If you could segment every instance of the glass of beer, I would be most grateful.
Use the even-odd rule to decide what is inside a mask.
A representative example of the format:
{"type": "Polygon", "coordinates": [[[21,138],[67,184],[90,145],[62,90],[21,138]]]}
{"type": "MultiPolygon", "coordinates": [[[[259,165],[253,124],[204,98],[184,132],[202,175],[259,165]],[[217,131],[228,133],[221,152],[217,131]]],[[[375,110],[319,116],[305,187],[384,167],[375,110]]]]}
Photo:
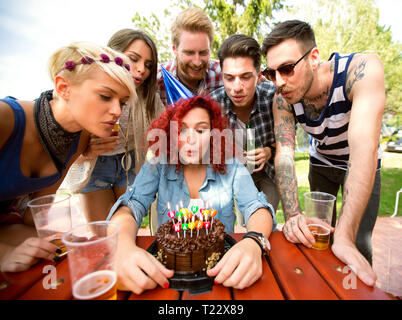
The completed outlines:
{"type": "Polygon", "coordinates": [[[322,225],[316,224],[309,224],[308,227],[310,231],[313,235],[315,240],[315,242],[312,246],[313,249],[321,250],[325,250],[329,247],[330,233],[330,229],[327,227],[322,225]]]}
{"type": "Polygon", "coordinates": [[[75,299],[84,300],[115,300],[117,295],[117,280],[115,264],[115,255],[117,247],[117,239],[120,228],[118,224],[108,221],[99,221],[77,226],[65,234],[62,239],[66,246],[69,252],[69,264],[72,288],[73,295],[75,299]]]}
{"type": "Polygon", "coordinates": [[[59,247],[60,251],[59,255],[64,255],[66,251],[64,244],[61,240],[64,233],[70,230],[72,225],[71,218],[70,194],[60,193],[40,197],[29,201],[27,205],[31,211],[36,229],[39,237],[45,239],[59,247]]]}
{"type": "Polygon", "coordinates": [[[305,202],[305,211],[307,218],[307,225],[315,240],[315,242],[311,247],[318,250],[324,250],[329,247],[330,233],[331,223],[334,205],[336,200],[336,196],[323,192],[314,191],[312,192],[308,192],[304,194],[305,202]]]}
{"type": "Polygon", "coordinates": [[[119,121],[117,120],[113,127],[112,131],[112,135],[118,136],[119,132],[119,121]]]}

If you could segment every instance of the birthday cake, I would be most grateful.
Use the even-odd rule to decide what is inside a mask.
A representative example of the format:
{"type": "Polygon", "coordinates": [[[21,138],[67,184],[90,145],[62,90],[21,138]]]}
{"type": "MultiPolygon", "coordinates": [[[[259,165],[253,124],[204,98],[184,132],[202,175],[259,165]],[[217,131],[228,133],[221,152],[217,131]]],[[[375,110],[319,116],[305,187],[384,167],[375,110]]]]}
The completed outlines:
{"type": "Polygon", "coordinates": [[[214,267],[218,261],[222,258],[225,248],[225,227],[222,222],[218,219],[205,215],[205,218],[195,220],[196,215],[186,223],[186,219],[172,219],[160,226],[156,234],[157,250],[157,259],[165,265],[169,269],[174,269],[176,274],[194,274],[203,273],[208,269],[214,267]]]}

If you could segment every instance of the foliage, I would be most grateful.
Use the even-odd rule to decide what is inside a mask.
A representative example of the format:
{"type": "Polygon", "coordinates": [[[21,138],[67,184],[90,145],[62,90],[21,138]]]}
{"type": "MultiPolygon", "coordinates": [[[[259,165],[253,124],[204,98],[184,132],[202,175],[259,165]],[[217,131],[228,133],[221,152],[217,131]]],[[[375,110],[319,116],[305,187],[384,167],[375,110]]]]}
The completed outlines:
{"type": "MultiPolygon", "coordinates": [[[[152,37],[155,42],[158,52],[158,58],[159,62],[163,62],[171,60],[173,57],[171,47],[170,35],[170,31],[166,29],[166,25],[163,25],[158,17],[154,14],[153,12],[149,18],[142,16],[137,12],[133,18],[134,27],[144,31],[152,37]]],[[[165,17],[169,16],[171,15],[169,10],[165,8],[164,13],[165,17]]]]}
{"type": "Polygon", "coordinates": [[[400,114],[402,102],[402,84],[399,77],[402,73],[402,45],[399,43],[394,43],[390,29],[384,26],[379,25],[379,11],[375,4],[374,0],[313,0],[309,5],[305,5],[294,7],[293,11],[305,17],[305,21],[309,22],[312,26],[315,32],[317,44],[322,59],[328,59],[331,53],[335,51],[342,53],[358,52],[367,53],[374,53],[378,55],[383,63],[385,76],[385,86],[387,98],[387,107],[386,112],[393,114],[400,114]]]}
{"type": "Polygon", "coordinates": [[[399,78],[402,73],[402,44],[393,42],[391,31],[387,27],[379,25],[379,11],[375,4],[374,0],[312,0],[290,7],[285,0],[198,0],[194,1],[186,0],[170,1],[169,9],[164,12],[164,20],[170,23],[162,23],[162,18],[153,14],[147,18],[136,13],[133,19],[134,26],[144,30],[153,37],[158,48],[160,63],[173,59],[170,37],[170,25],[178,13],[185,8],[192,6],[201,8],[210,16],[215,28],[215,40],[213,47],[212,57],[216,58],[218,49],[223,40],[229,35],[237,33],[243,33],[253,37],[262,43],[263,39],[277,21],[278,17],[283,17],[286,10],[290,12],[285,19],[291,19],[295,16],[310,23],[315,31],[317,43],[323,60],[328,59],[333,50],[342,53],[356,52],[375,53],[379,56],[384,65],[387,106],[386,113],[397,116],[401,115],[402,97],[402,83],[399,78]]]}
{"type": "MultiPolygon", "coordinates": [[[[215,29],[215,38],[212,50],[212,57],[216,59],[218,50],[220,45],[227,36],[238,33],[242,33],[253,37],[261,43],[265,35],[270,29],[274,11],[284,8],[282,4],[283,0],[233,0],[229,1],[219,0],[200,0],[196,1],[184,0],[178,0],[170,3],[170,9],[165,10],[165,20],[172,23],[175,17],[173,15],[188,7],[198,7],[204,10],[208,14],[212,21],[215,29]]],[[[170,35],[170,30],[166,24],[162,24],[157,16],[153,13],[149,18],[143,17],[136,13],[133,19],[134,26],[144,30],[153,37],[158,47],[159,53],[159,60],[162,62],[172,59],[170,35]]]]}

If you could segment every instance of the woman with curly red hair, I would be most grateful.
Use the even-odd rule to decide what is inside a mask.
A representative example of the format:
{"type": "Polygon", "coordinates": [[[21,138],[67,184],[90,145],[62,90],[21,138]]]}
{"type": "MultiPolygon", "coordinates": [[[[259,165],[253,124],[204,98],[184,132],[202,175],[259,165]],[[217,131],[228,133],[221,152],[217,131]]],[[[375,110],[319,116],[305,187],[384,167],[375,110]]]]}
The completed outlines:
{"type": "Polygon", "coordinates": [[[117,267],[119,282],[117,287],[121,290],[130,290],[138,294],[145,290],[155,288],[158,284],[166,289],[169,285],[168,279],[173,275],[173,271],[167,269],[146,251],[136,246],[136,235],[141,223],[157,193],[158,227],[169,220],[167,203],[176,204],[182,202],[185,208],[208,202],[218,211],[216,216],[224,225],[227,233],[234,233],[235,215],[233,211],[235,197],[239,208],[246,221],[249,236],[244,238],[229,250],[215,267],[207,271],[208,276],[215,277],[215,283],[219,283],[237,288],[245,288],[255,282],[262,275],[261,252],[262,246],[251,234],[267,238],[275,225],[275,220],[272,206],[267,202],[264,194],[258,192],[246,168],[234,155],[233,133],[227,126],[219,105],[208,97],[196,97],[186,100],[181,100],[173,106],[168,108],[158,119],[154,120],[149,129],[148,139],[150,148],[156,156],[142,167],[134,183],[116,203],[110,211],[108,219],[120,223],[121,229],[118,242],[117,267]]]}

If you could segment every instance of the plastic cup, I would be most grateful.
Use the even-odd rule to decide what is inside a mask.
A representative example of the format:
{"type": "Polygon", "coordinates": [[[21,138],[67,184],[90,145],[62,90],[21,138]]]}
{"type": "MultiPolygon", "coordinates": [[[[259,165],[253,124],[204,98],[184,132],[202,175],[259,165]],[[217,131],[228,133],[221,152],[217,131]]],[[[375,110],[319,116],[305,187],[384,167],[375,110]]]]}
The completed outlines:
{"type": "Polygon", "coordinates": [[[65,251],[65,247],[61,239],[64,233],[71,229],[71,209],[70,202],[71,194],[50,194],[52,195],[43,196],[29,201],[27,205],[30,209],[32,214],[38,237],[43,238],[58,246],[62,255],[65,251]]]}
{"type": "Polygon", "coordinates": [[[307,217],[308,227],[315,239],[315,243],[311,247],[318,250],[326,250],[329,246],[331,221],[336,197],[330,194],[322,192],[312,191],[314,192],[308,192],[304,194],[305,202],[305,212],[307,217]]]}
{"type": "Polygon", "coordinates": [[[117,278],[115,266],[115,257],[118,235],[120,228],[118,224],[108,221],[99,221],[77,226],[63,236],[63,240],[69,252],[69,257],[68,257],[73,295],[75,299],[84,300],[115,300],[117,289],[117,278]]]}

